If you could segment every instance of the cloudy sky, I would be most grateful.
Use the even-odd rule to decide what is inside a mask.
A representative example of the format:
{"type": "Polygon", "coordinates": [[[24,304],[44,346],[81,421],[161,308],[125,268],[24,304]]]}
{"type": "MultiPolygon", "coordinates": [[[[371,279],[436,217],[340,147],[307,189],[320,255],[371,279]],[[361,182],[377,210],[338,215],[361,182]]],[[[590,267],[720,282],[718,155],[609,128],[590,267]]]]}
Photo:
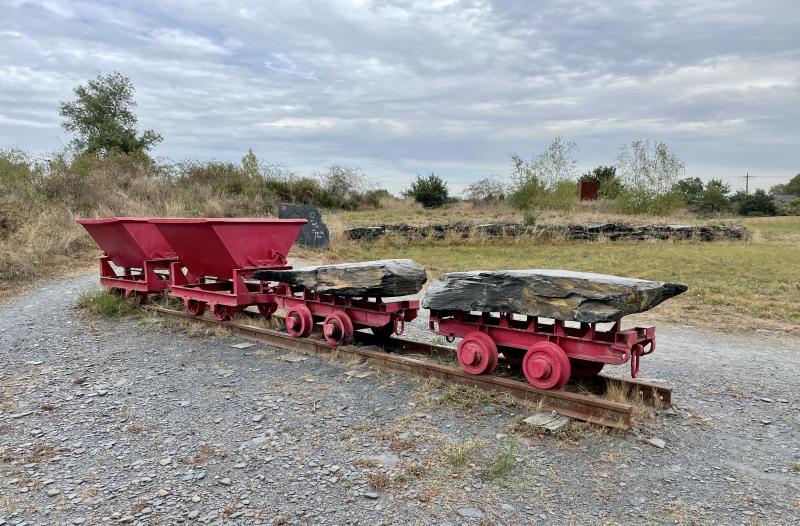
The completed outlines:
{"type": "Polygon", "coordinates": [[[72,89],[92,76],[117,70],[134,80],[141,126],[159,131],[165,139],[155,153],[166,158],[237,160],[251,147],[263,161],[280,162],[306,173],[333,163],[362,167],[379,184],[397,192],[417,173],[438,172],[458,190],[480,175],[508,175],[510,151],[529,156],[541,151],[557,133],[577,141],[580,169],[613,162],[621,145],[639,137],[666,141],[687,164],[687,176],[725,178],[737,189],[749,171],[756,186],[768,187],[800,171],[800,4],[799,0],[633,1],[568,0],[558,1],[405,0],[263,1],[160,1],[0,0],[0,146],[17,146],[44,154],[70,141],[60,129],[58,102],[70,98],[72,89]]]}

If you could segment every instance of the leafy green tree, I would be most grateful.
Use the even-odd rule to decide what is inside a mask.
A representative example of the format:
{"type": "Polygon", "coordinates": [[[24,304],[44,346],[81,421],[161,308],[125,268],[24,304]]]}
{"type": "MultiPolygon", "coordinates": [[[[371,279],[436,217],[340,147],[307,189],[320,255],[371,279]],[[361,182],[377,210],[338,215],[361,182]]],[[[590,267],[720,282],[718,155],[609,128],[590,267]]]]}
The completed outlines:
{"type": "Polygon", "coordinates": [[[702,180],[696,176],[692,178],[684,178],[675,183],[674,189],[682,198],[685,204],[690,206],[695,205],[699,201],[704,190],[704,185],[702,180]]]}
{"type": "Polygon", "coordinates": [[[724,183],[720,180],[716,180],[712,179],[706,184],[695,205],[697,211],[705,213],[723,212],[729,208],[730,204],[728,197],[730,190],[730,186],[724,183]]]}
{"type": "Polygon", "coordinates": [[[162,136],[152,130],[146,130],[139,135],[137,128],[138,120],[133,110],[136,105],[133,96],[135,91],[131,80],[118,72],[105,75],[99,75],[74,89],[75,100],[67,102],[62,101],[60,105],[60,113],[64,130],[75,135],[71,145],[81,154],[104,155],[117,151],[128,154],[133,153],[145,153],[162,140],[162,136]]]}
{"type": "Polygon", "coordinates": [[[415,198],[413,199],[427,208],[435,208],[440,207],[447,203],[449,198],[449,192],[445,181],[434,173],[431,173],[427,176],[423,177],[418,175],[409,188],[403,192],[403,196],[415,198]]]}
{"type": "Polygon", "coordinates": [[[747,216],[772,216],[776,214],[776,207],[772,198],[763,189],[758,189],[753,194],[749,195],[739,203],[739,214],[747,216]]]}

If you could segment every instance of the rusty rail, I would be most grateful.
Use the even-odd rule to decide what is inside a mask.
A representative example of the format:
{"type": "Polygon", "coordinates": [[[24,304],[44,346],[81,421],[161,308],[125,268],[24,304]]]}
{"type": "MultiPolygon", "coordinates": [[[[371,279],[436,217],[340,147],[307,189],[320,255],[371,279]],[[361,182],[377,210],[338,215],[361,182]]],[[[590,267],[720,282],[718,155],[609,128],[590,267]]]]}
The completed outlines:
{"type": "MultiPolygon", "coordinates": [[[[284,332],[249,325],[233,321],[223,322],[211,318],[191,316],[184,312],[157,306],[148,306],[147,309],[171,317],[226,328],[242,337],[292,351],[315,355],[335,355],[340,361],[350,361],[356,358],[385,370],[441,379],[448,382],[495,392],[506,393],[519,400],[540,403],[543,410],[550,410],[569,417],[617,429],[626,430],[632,426],[633,405],[604,399],[590,393],[572,392],[565,390],[540,390],[525,382],[497,375],[475,376],[467,374],[459,368],[434,362],[413,355],[431,356],[437,353],[452,353],[452,349],[442,346],[395,337],[383,342],[370,334],[357,332],[357,344],[337,347],[313,336],[308,338],[295,338],[284,332]]],[[[611,378],[600,375],[595,381],[586,384],[586,388],[603,388],[610,382],[621,382],[644,403],[666,407],[671,406],[671,388],[636,380],[611,378]]]]}

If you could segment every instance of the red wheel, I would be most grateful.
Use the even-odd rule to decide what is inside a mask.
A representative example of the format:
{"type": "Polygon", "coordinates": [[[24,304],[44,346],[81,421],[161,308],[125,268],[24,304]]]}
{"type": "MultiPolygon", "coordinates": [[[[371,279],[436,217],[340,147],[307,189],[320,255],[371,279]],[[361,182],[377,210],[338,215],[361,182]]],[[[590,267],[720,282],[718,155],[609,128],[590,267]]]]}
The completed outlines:
{"type": "Polygon", "coordinates": [[[523,359],[522,368],[526,379],[535,387],[541,389],[562,388],[567,382],[570,375],[570,362],[565,353],[557,344],[550,342],[540,342],[531,346],[523,359]]]}
{"type": "Polygon", "coordinates": [[[354,329],[352,322],[347,314],[342,312],[335,312],[326,317],[323,324],[323,333],[326,341],[332,345],[347,345],[351,340],[353,335],[354,329]]]}
{"type": "Polygon", "coordinates": [[[230,306],[220,304],[216,304],[212,306],[212,313],[214,317],[218,321],[229,321],[232,317],[235,312],[234,308],[230,306]]]}
{"type": "Polygon", "coordinates": [[[313,317],[309,309],[304,305],[298,305],[287,310],[285,321],[285,325],[288,333],[295,337],[307,337],[313,331],[313,317]]]}
{"type": "Polygon", "coordinates": [[[602,362],[598,362],[579,359],[570,359],[571,373],[573,377],[580,378],[586,378],[595,376],[601,372],[605,364],[602,362]]]}
{"type": "Polygon", "coordinates": [[[185,307],[188,313],[193,316],[202,316],[206,309],[206,303],[194,299],[185,300],[185,307]]]}
{"type": "Polygon", "coordinates": [[[261,315],[266,319],[270,319],[279,306],[275,303],[267,303],[263,304],[258,304],[258,309],[261,315]]]}
{"type": "Polygon", "coordinates": [[[462,339],[457,348],[457,358],[463,370],[470,374],[476,375],[493,373],[497,366],[498,362],[498,353],[496,345],[492,339],[484,333],[475,331],[468,334],[462,339]]]}

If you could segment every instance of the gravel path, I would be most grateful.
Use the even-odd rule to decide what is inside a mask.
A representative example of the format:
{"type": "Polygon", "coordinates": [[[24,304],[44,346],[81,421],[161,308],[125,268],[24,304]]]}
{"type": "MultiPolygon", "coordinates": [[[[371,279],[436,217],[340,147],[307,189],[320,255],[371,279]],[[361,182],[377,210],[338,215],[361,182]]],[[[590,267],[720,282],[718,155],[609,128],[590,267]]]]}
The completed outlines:
{"type": "MultiPolygon", "coordinates": [[[[800,522],[799,341],[770,334],[732,336],[677,326],[658,327],[659,349],[643,361],[643,375],[668,381],[675,387],[676,413],[653,416],[642,415],[638,431],[624,437],[579,423],[558,437],[526,432],[514,424],[527,413],[520,407],[484,400],[473,393],[314,358],[286,362],[287,352],[259,345],[237,350],[238,338],[171,328],[151,319],[115,321],[89,319],[70,308],[80,290],[94,285],[91,275],[43,287],[0,309],[0,525],[45,524],[624,524],[796,524],[800,522]],[[653,437],[665,441],[663,449],[646,442],[653,437]]],[[[410,327],[411,334],[424,335],[424,319],[410,327]]]]}

